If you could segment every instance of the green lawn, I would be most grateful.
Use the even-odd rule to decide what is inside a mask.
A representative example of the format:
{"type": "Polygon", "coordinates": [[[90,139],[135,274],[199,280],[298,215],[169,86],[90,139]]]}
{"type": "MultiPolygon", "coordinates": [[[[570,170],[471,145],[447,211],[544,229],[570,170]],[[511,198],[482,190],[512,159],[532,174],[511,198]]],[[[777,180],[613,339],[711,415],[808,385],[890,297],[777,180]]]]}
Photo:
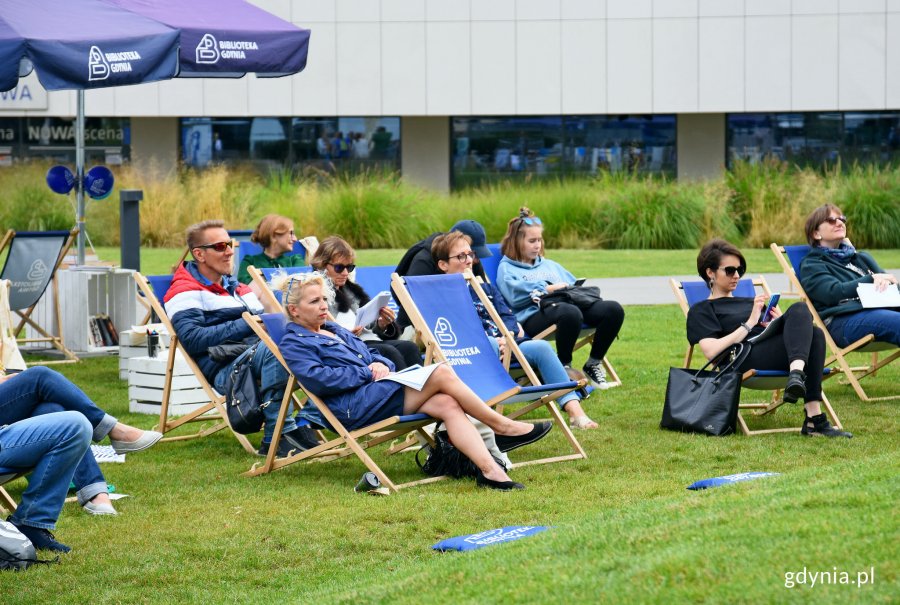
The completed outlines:
{"type": "MultiPolygon", "coordinates": [[[[514,469],[512,476],[528,485],[524,492],[502,493],[476,489],[471,481],[446,481],[376,498],[351,491],[365,468],[354,459],[299,465],[252,480],[238,475],[256,461],[222,433],[197,441],[166,443],[105,468],[108,480],[130,497],[117,502],[118,518],[93,518],[67,504],[56,535],[76,549],[57,566],[34,568],[23,574],[0,574],[0,594],[4,604],[67,603],[390,603],[805,602],[897,602],[900,549],[896,503],[900,497],[897,402],[860,403],[848,387],[827,381],[826,391],[853,440],[809,439],[793,434],[712,438],[658,430],[668,367],[680,363],[685,347],[683,315],[675,305],[627,308],[623,333],[609,354],[625,386],[593,395],[584,406],[602,428],[577,434],[589,456],[587,460],[514,469]],[[464,554],[438,554],[429,547],[442,538],[516,524],[550,525],[554,528],[533,538],[464,554]],[[866,586],[826,585],[785,587],[785,573],[802,570],[859,573],[875,568],[875,583],[866,586]],[[694,480],[745,471],[774,471],[782,476],[700,492],[684,490],[694,480]]],[[[105,357],[59,367],[103,407],[124,420],[149,429],[155,418],[128,414],[126,385],[116,377],[117,358],[105,357]]],[[[402,481],[421,476],[409,453],[385,460],[386,471],[402,481]]],[[[802,407],[788,405],[752,426],[798,426],[802,407]]],[[[564,451],[561,435],[555,430],[546,440],[517,452],[513,459],[564,451]]],[[[873,396],[895,391],[900,378],[900,363],[870,382],[873,396]]],[[[744,400],[765,395],[745,390],[744,400]]],[[[18,496],[21,481],[10,488],[18,496]]]]}
{"type": "MultiPolygon", "coordinates": [[[[548,257],[559,262],[575,275],[592,278],[691,274],[695,271],[697,250],[584,250],[562,249],[548,251],[548,257]]],[[[146,274],[156,274],[169,273],[173,264],[177,262],[184,250],[178,249],[164,249],[142,248],[141,253],[141,270],[146,274]]],[[[370,249],[357,251],[357,262],[363,266],[395,265],[406,251],[397,249],[370,249]]],[[[782,272],[774,256],[769,249],[745,249],[745,255],[751,273],[782,272]]],[[[870,251],[883,268],[900,268],[900,249],[870,251]]],[[[120,262],[120,249],[111,247],[100,247],[96,250],[102,260],[120,262]]]]}

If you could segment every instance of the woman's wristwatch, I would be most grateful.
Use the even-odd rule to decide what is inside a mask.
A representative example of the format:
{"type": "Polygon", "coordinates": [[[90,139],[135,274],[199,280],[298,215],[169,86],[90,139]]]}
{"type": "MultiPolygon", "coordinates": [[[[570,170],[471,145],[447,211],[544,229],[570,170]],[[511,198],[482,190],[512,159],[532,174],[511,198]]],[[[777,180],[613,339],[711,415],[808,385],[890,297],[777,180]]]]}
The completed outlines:
{"type": "Polygon", "coordinates": [[[751,331],[751,329],[747,323],[743,322],[741,324],[740,322],[740,327],[744,328],[749,334],[751,331]]]}

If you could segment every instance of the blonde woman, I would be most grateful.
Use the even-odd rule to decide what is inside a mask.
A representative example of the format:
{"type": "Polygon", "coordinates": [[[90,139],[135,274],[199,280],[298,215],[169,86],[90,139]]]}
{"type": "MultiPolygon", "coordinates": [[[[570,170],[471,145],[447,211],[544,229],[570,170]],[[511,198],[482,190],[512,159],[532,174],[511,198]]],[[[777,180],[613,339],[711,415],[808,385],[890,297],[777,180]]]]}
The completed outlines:
{"type": "MultiPolygon", "coordinates": [[[[283,276],[274,285],[281,288],[288,325],[279,347],[291,370],[307,389],[319,397],[342,421],[346,428],[352,430],[395,415],[424,413],[443,421],[452,443],[479,468],[476,482],[479,486],[501,490],[524,489],[523,484],[512,481],[488,451],[480,435],[466,414],[470,415],[487,425],[496,433],[497,444],[501,451],[508,451],[536,441],[546,435],[552,427],[551,423],[530,424],[509,419],[491,409],[444,364],[432,373],[420,392],[389,380],[380,380],[393,371],[393,364],[373,350],[351,332],[328,320],[328,307],[334,295],[331,285],[324,275],[316,272],[292,277],[283,276]]],[[[314,406],[305,406],[301,414],[315,424],[328,426],[314,406]]]]}

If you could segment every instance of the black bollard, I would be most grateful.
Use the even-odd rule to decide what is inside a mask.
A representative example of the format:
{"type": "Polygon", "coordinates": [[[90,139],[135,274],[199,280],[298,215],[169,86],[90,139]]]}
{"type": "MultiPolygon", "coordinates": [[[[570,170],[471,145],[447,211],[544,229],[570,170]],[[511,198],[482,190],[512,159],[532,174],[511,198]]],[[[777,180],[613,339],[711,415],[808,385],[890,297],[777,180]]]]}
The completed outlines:
{"type": "Polygon", "coordinates": [[[140,272],[140,224],[139,203],[143,197],[143,190],[120,190],[120,234],[121,268],[132,269],[140,272]]]}

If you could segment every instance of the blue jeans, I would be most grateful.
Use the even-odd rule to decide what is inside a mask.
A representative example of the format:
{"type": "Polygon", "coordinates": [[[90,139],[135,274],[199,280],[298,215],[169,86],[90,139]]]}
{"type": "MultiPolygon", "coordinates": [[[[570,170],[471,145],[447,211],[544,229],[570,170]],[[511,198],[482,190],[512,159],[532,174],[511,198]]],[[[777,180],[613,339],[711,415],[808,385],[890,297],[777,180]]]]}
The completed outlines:
{"type": "Polygon", "coordinates": [[[11,518],[15,523],[46,529],[54,529],[76,467],[88,451],[93,428],[84,415],[74,411],[64,411],[21,420],[0,428],[0,466],[25,469],[32,469],[27,488],[22,495],[20,504],[11,518]]]}
{"type": "Polygon", "coordinates": [[[0,425],[13,423],[33,416],[36,408],[41,404],[49,402],[58,404],[65,410],[78,412],[85,416],[93,428],[92,437],[94,441],[101,441],[117,423],[117,419],[108,414],[94,404],[86,394],[70,381],[59,373],[44,366],[34,366],[9,378],[0,384],[0,425]]]}
{"type": "MultiPolygon", "coordinates": [[[[265,417],[263,443],[270,443],[273,435],[286,385],[288,378],[287,372],[275,356],[261,343],[257,346],[251,367],[254,376],[260,383],[259,394],[262,402],[272,402],[264,410],[265,417]]],[[[229,374],[237,363],[249,355],[254,349],[250,349],[239,356],[216,374],[213,383],[214,388],[220,393],[225,393],[225,382],[229,374]]],[[[296,424],[290,409],[281,434],[295,430],[296,424]]]]}
{"type": "MultiPolygon", "coordinates": [[[[82,506],[99,494],[108,492],[107,482],[92,452],[88,450],[76,467],[72,481],[75,486],[78,503],[82,506]]],[[[37,416],[64,411],[64,407],[56,403],[43,403],[35,408],[33,415],[37,416]]]]}
{"type": "Polygon", "coordinates": [[[882,342],[889,342],[900,347],[900,310],[894,309],[866,309],[852,313],[834,316],[827,328],[838,346],[844,347],[869,334],[874,334],[877,341],[882,342]]]}
{"type": "MultiPolygon", "coordinates": [[[[570,381],[567,372],[549,342],[542,340],[527,340],[518,345],[527,361],[537,372],[545,384],[566,382],[570,381]]],[[[574,400],[579,400],[579,396],[573,391],[559,398],[557,402],[560,408],[564,409],[566,404],[574,400]]],[[[488,338],[496,352],[499,356],[499,348],[496,338],[488,338]]]]}

